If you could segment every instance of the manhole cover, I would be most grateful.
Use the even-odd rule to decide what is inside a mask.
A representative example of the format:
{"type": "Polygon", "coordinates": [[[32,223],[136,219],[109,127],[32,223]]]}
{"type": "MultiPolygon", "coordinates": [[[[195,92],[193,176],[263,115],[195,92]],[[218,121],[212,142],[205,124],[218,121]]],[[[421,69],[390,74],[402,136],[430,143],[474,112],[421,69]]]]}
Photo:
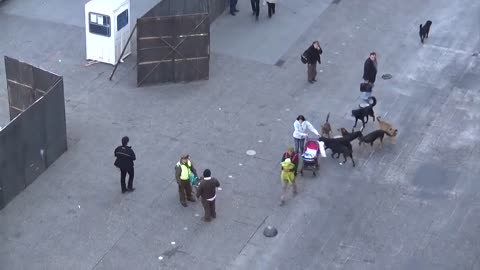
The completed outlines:
{"type": "Polygon", "coordinates": [[[246,153],[247,155],[252,156],[256,155],[256,151],[254,150],[247,150],[246,153]]]}
{"type": "Polygon", "coordinates": [[[278,233],[277,229],[275,227],[271,226],[267,226],[264,230],[263,232],[264,236],[269,237],[275,237],[278,233]]]}
{"type": "Polygon", "coordinates": [[[392,78],[392,75],[390,74],[383,74],[382,77],[382,79],[387,80],[392,78]]]}

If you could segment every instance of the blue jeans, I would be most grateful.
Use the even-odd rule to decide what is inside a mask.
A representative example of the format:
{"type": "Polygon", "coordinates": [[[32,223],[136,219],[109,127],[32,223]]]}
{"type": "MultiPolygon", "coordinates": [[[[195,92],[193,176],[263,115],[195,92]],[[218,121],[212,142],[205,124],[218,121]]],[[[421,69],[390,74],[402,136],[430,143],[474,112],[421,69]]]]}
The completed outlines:
{"type": "Polygon", "coordinates": [[[294,144],[295,152],[298,153],[303,153],[304,151],[304,147],[305,139],[300,139],[294,138],[294,144]]]}

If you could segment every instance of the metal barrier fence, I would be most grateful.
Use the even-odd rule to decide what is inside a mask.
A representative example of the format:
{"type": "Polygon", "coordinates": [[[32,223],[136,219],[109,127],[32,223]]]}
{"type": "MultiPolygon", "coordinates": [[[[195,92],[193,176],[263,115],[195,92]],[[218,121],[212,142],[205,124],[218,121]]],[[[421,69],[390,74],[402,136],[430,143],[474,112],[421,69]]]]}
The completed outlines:
{"type": "Polygon", "coordinates": [[[5,62],[11,121],[0,131],[0,209],[2,208],[31,183],[52,164],[60,156],[67,150],[66,124],[63,79],[62,77],[5,56],[5,62]]]}

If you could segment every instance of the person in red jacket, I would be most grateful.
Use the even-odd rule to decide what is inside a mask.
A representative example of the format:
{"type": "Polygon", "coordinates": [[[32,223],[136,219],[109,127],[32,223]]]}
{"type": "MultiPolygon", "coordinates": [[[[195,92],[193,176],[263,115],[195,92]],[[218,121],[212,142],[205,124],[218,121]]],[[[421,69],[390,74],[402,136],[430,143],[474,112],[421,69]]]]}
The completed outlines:
{"type": "Polygon", "coordinates": [[[206,222],[210,222],[212,218],[216,218],[215,199],[216,201],[216,190],[220,185],[219,181],[215,178],[211,176],[211,172],[209,169],[205,169],[203,173],[203,177],[201,180],[196,194],[197,198],[201,198],[201,202],[203,206],[205,213],[203,219],[206,222]]]}

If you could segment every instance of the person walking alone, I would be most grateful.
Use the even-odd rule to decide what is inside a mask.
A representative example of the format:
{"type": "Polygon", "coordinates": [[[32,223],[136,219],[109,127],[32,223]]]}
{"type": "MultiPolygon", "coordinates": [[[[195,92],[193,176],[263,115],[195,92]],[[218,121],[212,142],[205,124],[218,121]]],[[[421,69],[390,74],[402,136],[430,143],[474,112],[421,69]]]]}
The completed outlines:
{"type": "Polygon", "coordinates": [[[178,185],[178,189],[180,202],[182,206],[187,207],[186,199],[191,202],[196,202],[192,195],[192,187],[190,181],[190,177],[195,176],[196,178],[196,171],[192,163],[189,158],[189,154],[186,154],[181,156],[175,167],[175,177],[178,185]]]}
{"type": "Polygon", "coordinates": [[[368,100],[371,95],[372,89],[373,89],[376,78],[377,72],[377,63],[376,54],[375,52],[371,52],[369,56],[366,60],[364,64],[363,75],[364,83],[369,85],[364,86],[367,87],[369,91],[362,91],[362,93],[361,97],[363,100],[368,102],[368,100]]]}
{"type": "Polygon", "coordinates": [[[305,117],[303,115],[299,115],[293,125],[294,126],[294,130],[293,134],[295,150],[296,153],[303,153],[304,149],[305,139],[306,138],[308,134],[306,133],[307,129],[314,133],[316,136],[320,136],[319,133],[313,126],[310,122],[306,121],[305,117]]]}
{"type": "Polygon", "coordinates": [[[216,218],[215,199],[216,201],[216,190],[220,185],[219,181],[215,178],[211,176],[211,172],[209,169],[205,169],[203,173],[203,177],[201,180],[196,194],[197,198],[201,198],[201,202],[204,209],[204,215],[203,220],[206,222],[210,222],[212,218],[216,218]]]}
{"type": "Polygon", "coordinates": [[[318,64],[321,64],[321,60],[320,56],[323,52],[318,41],[314,41],[310,47],[306,50],[307,64],[307,72],[308,82],[313,83],[317,81],[316,79],[317,71],[316,67],[318,61],[318,64]]]}
{"type": "Polygon", "coordinates": [[[259,16],[260,8],[260,0],[250,0],[251,2],[252,11],[252,15],[255,15],[256,16],[256,20],[258,20],[259,16]]]}
{"type": "Polygon", "coordinates": [[[129,141],[129,137],[124,136],[121,141],[122,145],[117,147],[114,151],[114,155],[116,158],[114,165],[120,169],[120,173],[121,190],[123,194],[128,191],[132,192],[136,189],[133,188],[134,172],[134,162],[136,158],[135,154],[131,147],[132,146],[128,146],[129,141]],[[129,176],[128,183],[128,190],[125,182],[126,174],[130,175],[129,176]]]}
{"type": "Polygon", "coordinates": [[[268,8],[268,17],[271,18],[275,13],[275,9],[277,0],[266,0],[266,1],[268,8]]]}

